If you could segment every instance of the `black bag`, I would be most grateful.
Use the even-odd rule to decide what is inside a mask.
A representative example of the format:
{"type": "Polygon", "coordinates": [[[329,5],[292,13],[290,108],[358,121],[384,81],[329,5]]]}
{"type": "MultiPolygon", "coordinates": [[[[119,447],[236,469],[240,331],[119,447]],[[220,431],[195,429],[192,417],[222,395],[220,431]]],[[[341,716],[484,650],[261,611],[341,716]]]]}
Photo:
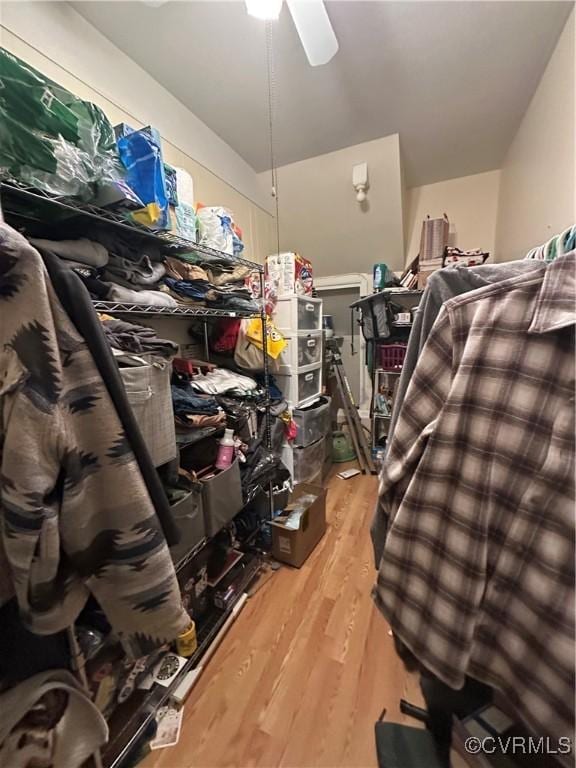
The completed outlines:
{"type": "Polygon", "coordinates": [[[391,334],[388,313],[388,303],[386,298],[386,294],[381,292],[364,297],[352,304],[351,307],[358,309],[361,313],[360,324],[364,338],[368,341],[380,339],[387,339],[391,334]]]}

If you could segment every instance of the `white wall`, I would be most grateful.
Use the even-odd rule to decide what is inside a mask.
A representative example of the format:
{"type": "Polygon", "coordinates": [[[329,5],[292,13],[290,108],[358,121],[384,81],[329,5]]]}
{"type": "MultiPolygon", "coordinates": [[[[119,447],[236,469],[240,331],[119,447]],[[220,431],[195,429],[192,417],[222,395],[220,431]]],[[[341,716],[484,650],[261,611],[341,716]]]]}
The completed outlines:
{"type": "Polygon", "coordinates": [[[219,204],[230,208],[244,234],[247,257],[261,260],[271,249],[273,221],[270,211],[270,198],[263,190],[258,176],[243,159],[165,89],[99,32],[66,3],[46,2],[3,2],[0,7],[0,45],[80,97],[92,101],[101,107],[113,124],[124,121],[136,128],[152,123],[162,134],[165,161],[189,170],[194,179],[196,200],[207,204],[219,204]]]}
{"type": "Polygon", "coordinates": [[[529,249],[544,242],[576,221],[575,200],[575,124],[574,111],[575,107],[574,40],[575,14],[572,12],[509,150],[502,168],[500,196],[496,236],[497,260],[502,261],[523,258],[529,249]]]}
{"type": "Polygon", "coordinates": [[[407,264],[418,255],[419,250],[422,221],[429,215],[433,218],[440,217],[446,212],[450,222],[450,243],[463,249],[482,248],[494,256],[500,174],[499,170],[487,172],[407,189],[405,217],[407,224],[407,264]]]}
{"type": "MultiPolygon", "coordinates": [[[[402,198],[399,138],[396,134],[284,166],[278,169],[279,212],[281,249],[297,251],[312,262],[315,275],[322,276],[353,272],[371,272],[373,263],[384,262],[396,270],[403,264],[403,241],[402,198]],[[367,204],[362,207],[357,203],[352,182],[352,167],[361,162],[368,162],[369,185],[367,204]]],[[[262,172],[261,177],[264,190],[270,189],[270,175],[262,172]]]]}

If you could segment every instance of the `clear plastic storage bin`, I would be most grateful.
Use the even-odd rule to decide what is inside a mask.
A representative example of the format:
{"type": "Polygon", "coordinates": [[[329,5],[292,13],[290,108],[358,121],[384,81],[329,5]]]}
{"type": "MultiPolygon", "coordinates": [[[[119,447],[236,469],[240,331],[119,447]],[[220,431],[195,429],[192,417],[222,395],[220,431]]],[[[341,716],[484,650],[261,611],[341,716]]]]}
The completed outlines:
{"type": "Polygon", "coordinates": [[[300,369],[297,373],[279,373],[274,375],[277,384],[289,404],[294,408],[305,406],[311,404],[314,400],[320,396],[322,389],[322,364],[317,364],[300,369]]]}
{"type": "Polygon", "coordinates": [[[303,367],[320,363],[322,360],[322,331],[311,331],[309,332],[302,332],[297,335],[286,336],[287,346],[279,357],[280,369],[281,372],[294,372],[298,369],[303,367]]]}
{"type": "Polygon", "coordinates": [[[322,299],[300,296],[293,296],[278,299],[274,316],[274,321],[278,329],[284,333],[291,334],[306,330],[321,330],[322,326],[322,299]]]}
{"type": "Polygon", "coordinates": [[[293,412],[293,417],[298,429],[296,438],[292,444],[296,447],[306,447],[323,437],[329,435],[330,431],[330,398],[325,397],[321,397],[317,402],[303,409],[295,409],[293,412]]]}
{"type": "Polygon", "coordinates": [[[281,458],[283,463],[291,473],[294,484],[307,483],[321,475],[325,459],[325,438],[323,437],[307,447],[296,447],[290,444],[286,444],[283,448],[281,458]]]}

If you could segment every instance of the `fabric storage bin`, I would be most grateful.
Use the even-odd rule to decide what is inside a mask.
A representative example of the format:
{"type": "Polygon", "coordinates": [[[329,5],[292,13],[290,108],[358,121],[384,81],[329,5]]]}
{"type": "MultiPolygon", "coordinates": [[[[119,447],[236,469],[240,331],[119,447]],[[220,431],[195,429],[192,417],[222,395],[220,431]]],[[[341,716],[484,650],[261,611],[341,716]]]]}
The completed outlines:
{"type": "Polygon", "coordinates": [[[194,488],[182,499],[171,505],[170,510],[171,515],[180,535],[179,543],[169,549],[174,563],[177,564],[205,538],[206,530],[203,509],[201,488],[194,488]]]}
{"type": "Polygon", "coordinates": [[[123,354],[116,357],[128,399],[155,466],[160,466],[176,458],[177,453],[175,429],[170,384],[171,366],[167,363],[152,362],[144,356],[139,357],[133,355],[123,354]]]}
{"type": "Polygon", "coordinates": [[[275,381],[289,404],[294,408],[306,406],[320,396],[322,388],[322,363],[305,367],[293,373],[282,373],[274,374],[275,381]]]}
{"type": "Polygon", "coordinates": [[[277,328],[284,333],[292,333],[307,330],[321,330],[322,326],[322,300],[317,298],[298,296],[292,296],[278,299],[273,318],[277,328]]]}
{"type": "Polygon", "coordinates": [[[306,447],[323,437],[329,434],[331,417],[330,410],[331,399],[326,397],[321,397],[317,402],[303,409],[295,409],[293,412],[293,418],[298,428],[297,435],[292,444],[296,447],[306,447]]]}
{"type": "Polygon", "coordinates": [[[235,459],[229,468],[205,480],[200,480],[206,532],[207,537],[213,537],[228,524],[243,507],[243,502],[240,473],[238,459],[235,459]]]}
{"type": "Polygon", "coordinates": [[[282,449],[281,460],[290,472],[293,480],[294,484],[307,483],[322,473],[325,457],[325,438],[323,437],[309,446],[302,448],[296,447],[290,444],[286,443],[282,449]]]}
{"type": "Polygon", "coordinates": [[[286,336],[287,345],[281,354],[279,358],[280,371],[288,373],[302,367],[319,363],[322,361],[322,331],[311,331],[309,332],[300,332],[296,335],[286,336]]]}

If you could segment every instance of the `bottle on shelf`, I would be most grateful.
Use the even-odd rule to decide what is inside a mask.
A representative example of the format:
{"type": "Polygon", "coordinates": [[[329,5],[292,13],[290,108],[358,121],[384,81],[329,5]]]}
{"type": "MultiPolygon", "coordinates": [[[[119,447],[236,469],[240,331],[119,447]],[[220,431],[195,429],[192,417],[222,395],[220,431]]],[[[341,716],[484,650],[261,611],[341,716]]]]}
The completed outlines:
{"type": "Polygon", "coordinates": [[[234,456],[234,431],[231,429],[225,429],[225,432],[219,443],[219,447],[215,467],[219,470],[224,470],[231,466],[234,456]]]}

